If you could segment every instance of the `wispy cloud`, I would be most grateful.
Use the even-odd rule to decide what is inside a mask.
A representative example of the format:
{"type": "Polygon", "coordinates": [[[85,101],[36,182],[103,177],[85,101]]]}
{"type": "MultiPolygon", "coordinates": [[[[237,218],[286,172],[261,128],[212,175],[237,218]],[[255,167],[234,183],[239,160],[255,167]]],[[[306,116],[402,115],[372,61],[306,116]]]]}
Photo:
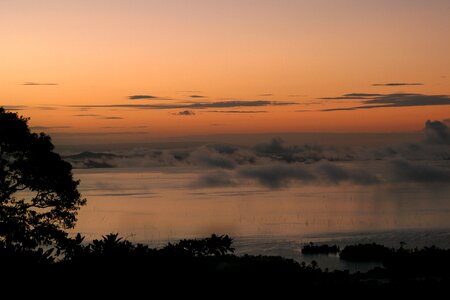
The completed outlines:
{"type": "Polygon", "coordinates": [[[250,111],[236,110],[211,110],[206,112],[219,113],[239,113],[246,114],[262,113],[266,113],[267,111],[260,110],[256,111],[254,110],[250,111]]]}
{"type": "MultiPolygon", "coordinates": [[[[39,110],[50,111],[57,110],[57,108],[52,106],[33,106],[17,105],[7,106],[9,105],[5,106],[2,107],[7,110],[21,110],[28,109],[39,110]]],[[[0,106],[1,108],[1,104],[0,106]]]]}
{"type": "Polygon", "coordinates": [[[391,173],[394,177],[394,180],[403,181],[415,182],[428,183],[439,182],[448,183],[450,180],[450,170],[444,167],[428,165],[420,162],[415,162],[409,161],[402,159],[398,159],[391,162],[391,173]]]}
{"type": "Polygon", "coordinates": [[[427,143],[431,144],[435,144],[450,145],[450,129],[448,125],[446,124],[445,120],[442,121],[444,122],[427,120],[425,124],[425,129],[424,129],[426,140],[427,143]]]}
{"type": "Polygon", "coordinates": [[[128,96],[128,99],[132,100],[136,100],[151,99],[159,99],[159,97],[151,95],[130,95],[132,96],[128,96]]]}
{"type": "Polygon", "coordinates": [[[357,100],[370,99],[371,97],[382,96],[384,96],[382,94],[366,93],[348,93],[350,94],[345,94],[341,96],[333,97],[323,97],[318,99],[327,100],[357,100]]]}
{"type": "Polygon", "coordinates": [[[248,180],[255,181],[265,187],[272,189],[280,189],[295,184],[306,184],[310,183],[321,184],[339,184],[347,182],[362,185],[380,184],[380,179],[362,168],[347,168],[331,162],[322,161],[315,164],[289,163],[290,164],[272,162],[256,165],[240,165],[235,170],[229,171],[220,170],[207,173],[201,176],[194,182],[193,186],[198,187],[218,187],[239,185],[246,184],[248,180]]]}
{"type": "Polygon", "coordinates": [[[291,182],[296,180],[301,181],[311,181],[315,179],[315,175],[305,168],[300,165],[286,164],[265,164],[267,165],[253,166],[247,166],[238,170],[238,175],[245,178],[253,179],[257,181],[262,185],[273,189],[277,189],[288,186],[291,182]]]}
{"type": "Polygon", "coordinates": [[[447,95],[430,95],[416,94],[399,93],[395,94],[388,94],[375,97],[367,99],[362,102],[364,105],[350,107],[340,108],[333,108],[320,110],[323,111],[349,111],[363,109],[387,108],[392,107],[402,107],[425,106],[446,105],[450,105],[450,97],[447,95]]]}
{"type": "Polygon", "coordinates": [[[266,97],[270,97],[274,95],[271,93],[263,93],[265,94],[261,94],[257,96],[266,97]]]}
{"type": "Polygon", "coordinates": [[[50,83],[34,82],[26,82],[21,85],[28,86],[55,86],[60,84],[57,83],[50,83]]]}
{"type": "Polygon", "coordinates": [[[215,187],[219,187],[234,186],[238,185],[238,180],[234,179],[232,173],[224,171],[220,171],[210,172],[200,176],[199,177],[192,185],[197,188],[202,188],[209,187],[207,188],[215,187]]]}
{"type": "Polygon", "coordinates": [[[383,94],[373,93],[347,93],[349,94],[345,94],[342,96],[353,97],[368,97],[383,96],[383,94]]]}
{"type": "Polygon", "coordinates": [[[193,98],[206,98],[206,96],[198,95],[191,95],[188,97],[193,98]]]}
{"type": "Polygon", "coordinates": [[[123,117],[115,116],[103,116],[96,114],[78,114],[73,116],[78,117],[94,117],[100,119],[115,120],[119,120],[124,119],[123,117]]]}
{"type": "Polygon", "coordinates": [[[73,116],[80,117],[97,117],[100,115],[96,114],[78,114],[73,116]]]}
{"type": "Polygon", "coordinates": [[[183,116],[191,116],[195,115],[195,112],[188,110],[184,110],[186,111],[181,111],[177,113],[174,113],[174,115],[183,116]]]}
{"type": "Polygon", "coordinates": [[[23,110],[27,108],[27,106],[17,105],[19,106],[4,106],[2,107],[6,110],[9,110],[14,111],[23,110]]]}
{"type": "Polygon", "coordinates": [[[29,128],[33,131],[35,131],[50,130],[55,129],[64,129],[73,128],[70,126],[32,126],[29,128]]]}
{"type": "Polygon", "coordinates": [[[36,107],[32,107],[35,109],[42,110],[46,110],[51,111],[49,110],[54,110],[58,109],[56,107],[48,106],[38,106],[36,107]]]}
{"type": "Polygon", "coordinates": [[[390,83],[376,83],[371,85],[374,86],[418,86],[425,85],[422,83],[412,83],[396,82],[392,82],[390,83]]]}
{"type": "Polygon", "coordinates": [[[112,120],[120,120],[124,119],[123,117],[115,116],[104,116],[106,117],[101,117],[101,119],[112,120]]]}
{"type": "MultiPolygon", "coordinates": [[[[287,144],[280,138],[275,138],[269,142],[243,146],[217,143],[179,144],[168,146],[142,145],[142,147],[126,150],[116,150],[112,152],[83,153],[67,157],[72,164],[79,168],[96,168],[107,165],[111,167],[177,166],[201,167],[207,170],[192,184],[196,187],[214,187],[240,185],[246,185],[250,182],[256,182],[268,188],[277,189],[293,185],[316,184],[356,184],[360,185],[387,184],[394,182],[410,182],[428,184],[448,182],[450,175],[450,170],[445,164],[449,154],[449,129],[438,121],[426,121],[424,131],[426,139],[412,143],[393,144],[389,142],[375,146],[350,146],[307,144],[287,144]],[[376,168],[372,167],[374,163],[378,164],[376,168]]],[[[106,133],[89,133],[93,138],[106,133]]],[[[112,134],[130,134],[118,131],[112,134]]]]}
{"type": "Polygon", "coordinates": [[[155,109],[153,110],[162,109],[197,109],[220,108],[243,107],[255,107],[274,106],[278,106],[293,105],[298,103],[292,102],[266,101],[267,100],[244,101],[237,100],[233,101],[204,102],[198,102],[186,104],[120,104],[98,105],[73,105],[69,107],[84,108],[119,108],[142,109],[155,109]]]}
{"type": "Polygon", "coordinates": [[[150,126],[103,126],[100,128],[109,129],[116,129],[127,128],[131,128],[140,129],[147,128],[150,126]]]}

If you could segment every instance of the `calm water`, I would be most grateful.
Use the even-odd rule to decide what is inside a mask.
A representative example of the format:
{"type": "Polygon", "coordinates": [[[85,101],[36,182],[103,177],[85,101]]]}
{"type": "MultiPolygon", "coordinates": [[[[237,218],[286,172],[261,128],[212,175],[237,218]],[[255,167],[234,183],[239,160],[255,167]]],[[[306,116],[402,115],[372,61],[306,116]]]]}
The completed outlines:
{"type": "MultiPolygon", "coordinates": [[[[176,239],[208,236],[212,233],[228,234],[235,238],[235,245],[239,253],[278,255],[304,260],[300,252],[302,244],[309,241],[335,243],[342,245],[358,242],[378,242],[394,246],[405,240],[410,247],[436,244],[442,247],[450,247],[450,188],[444,185],[426,186],[408,184],[364,186],[347,185],[317,186],[307,185],[275,190],[253,185],[226,188],[202,189],[193,188],[193,183],[202,170],[175,168],[161,169],[109,169],[75,170],[76,177],[82,180],[80,189],[89,202],[79,213],[79,220],[75,231],[83,233],[90,240],[112,232],[117,232],[128,239],[157,246],[176,239]]],[[[339,262],[335,257],[321,258],[321,266],[334,268],[339,262]]]]}

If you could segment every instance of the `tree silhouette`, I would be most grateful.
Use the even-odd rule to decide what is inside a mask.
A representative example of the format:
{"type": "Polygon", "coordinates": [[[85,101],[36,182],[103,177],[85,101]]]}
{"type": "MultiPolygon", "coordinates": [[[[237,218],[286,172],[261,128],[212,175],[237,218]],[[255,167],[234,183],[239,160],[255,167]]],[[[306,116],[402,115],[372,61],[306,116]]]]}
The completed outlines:
{"type": "Polygon", "coordinates": [[[49,136],[43,133],[38,134],[30,132],[28,125],[28,119],[11,112],[6,111],[0,106],[0,245],[5,248],[9,248],[34,251],[43,246],[51,246],[60,249],[67,243],[68,237],[66,230],[74,227],[78,209],[87,202],[81,196],[77,189],[79,182],[73,179],[71,165],[67,162],[63,161],[59,155],[53,151],[54,147],[49,136]]]}
{"type": "Polygon", "coordinates": [[[215,256],[222,256],[233,253],[235,249],[232,246],[232,239],[227,235],[220,235],[212,234],[211,237],[206,238],[198,240],[199,239],[185,239],[181,240],[177,243],[173,244],[170,243],[162,249],[167,253],[178,255],[184,255],[196,257],[215,256]]]}

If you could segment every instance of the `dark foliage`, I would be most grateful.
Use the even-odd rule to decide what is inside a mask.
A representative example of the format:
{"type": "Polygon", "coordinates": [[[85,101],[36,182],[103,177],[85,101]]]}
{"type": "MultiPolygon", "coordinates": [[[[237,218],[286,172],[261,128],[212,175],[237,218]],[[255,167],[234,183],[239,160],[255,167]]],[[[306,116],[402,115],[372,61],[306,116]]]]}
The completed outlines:
{"type": "Polygon", "coordinates": [[[39,248],[31,250],[22,247],[18,245],[14,245],[8,244],[4,242],[0,242],[0,263],[3,267],[8,266],[21,267],[33,265],[47,265],[51,264],[55,261],[53,256],[54,252],[56,251],[52,248],[45,250],[43,248],[39,248]]]}
{"type": "Polygon", "coordinates": [[[402,247],[394,251],[387,257],[383,261],[383,263],[387,269],[391,271],[394,275],[403,277],[408,276],[449,276],[450,272],[450,249],[441,249],[434,246],[430,247],[426,247],[422,249],[415,249],[407,250],[402,247]]]}
{"type": "MultiPolygon", "coordinates": [[[[237,256],[233,254],[232,239],[227,236],[212,235],[208,238],[197,240],[185,240],[156,249],[140,244],[134,244],[121,238],[116,234],[110,234],[88,244],[83,244],[83,239],[80,235],[68,241],[65,259],[53,261],[50,251],[41,250],[29,252],[19,248],[11,249],[1,248],[0,255],[3,261],[14,258],[9,264],[3,264],[3,275],[9,275],[3,282],[15,282],[15,278],[27,274],[40,274],[32,281],[39,286],[46,286],[49,277],[54,285],[65,290],[72,288],[71,283],[81,284],[73,292],[100,290],[103,295],[116,295],[119,291],[129,293],[134,291],[138,293],[156,291],[185,296],[208,297],[212,295],[233,296],[238,292],[256,296],[287,297],[300,289],[319,295],[340,293],[360,297],[362,292],[372,295],[385,295],[399,291],[403,294],[444,290],[450,282],[450,251],[432,247],[419,250],[391,249],[389,256],[383,256],[384,268],[377,268],[365,273],[356,273],[352,274],[347,271],[333,271],[321,270],[315,261],[308,265],[278,256],[237,256]]],[[[385,252],[384,247],[377,244],[351,246],[352,254],[360,260],[364,257],[370,260],[378,259],[379,255],[372,255],[378,251],[385,252]]]]}
{"type": "Polygon", "coordinates": [[[198,257],[209,256],[222,256],[228,254],[234,253],[234,248],[231,247],[232,243],[232,239],[228,235],[222,236],[218,236],[214,234],[211,237],[199,240],[197,239],[184,239],[175,244],[170,243],[165,247],[161,250],[165,253],[173,255],[190,256],[198,257]]]}
{"type": "Polygon", "coordinates": [[[62,160],[58,154],[53,151],[54,147],[49,136],[43,133],[31,133],[27,123],[28,119],[19,116],[15,113],[7,112],[0,106],[0,241],[7,251],[18,250],[28,253],[35,250],[40,252],[39,247],[57,246],[59,251],[61,245],[67,241],[66,229],[73,228],[75,224],[77,211],[81,205],[85,204],[85,200],[81,196],[77,189],[78,183],[73,178],[70,164],[62,160]]]}
{"type": "Polygon", "coordinates": [[[373,243],[371,244],[365,244],[351,245],[347,246],[342,250],[340,254],[340,258],[344,260],[354,261],[377,262],[384,262],[392,253],[394,250],[384,246],[373,243]]]}

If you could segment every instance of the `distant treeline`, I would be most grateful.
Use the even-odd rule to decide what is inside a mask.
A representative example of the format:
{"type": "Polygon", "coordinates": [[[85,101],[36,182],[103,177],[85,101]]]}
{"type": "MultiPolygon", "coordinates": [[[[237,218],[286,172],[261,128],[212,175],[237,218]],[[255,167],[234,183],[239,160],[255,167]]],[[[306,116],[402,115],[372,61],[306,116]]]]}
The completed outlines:
{"type": "Polygon", "coordinates": [[[349,261],[360,262],[378,262],[383,264],[385,271],[392,275],[399,275],[404,277],[415,276],[448,276],[450,273],[450,249],[441,249],[434,246],[429,247],[409,249],[405,248],[403,242],[399,248],[391,248],[381,245],[373,243],[369,244],[348,245],[341,250],[337,245],[317,245],[310,243],[303,246],[302,253],[306,255],[315,254],[339,254],[340,259],[349,261]]]}

